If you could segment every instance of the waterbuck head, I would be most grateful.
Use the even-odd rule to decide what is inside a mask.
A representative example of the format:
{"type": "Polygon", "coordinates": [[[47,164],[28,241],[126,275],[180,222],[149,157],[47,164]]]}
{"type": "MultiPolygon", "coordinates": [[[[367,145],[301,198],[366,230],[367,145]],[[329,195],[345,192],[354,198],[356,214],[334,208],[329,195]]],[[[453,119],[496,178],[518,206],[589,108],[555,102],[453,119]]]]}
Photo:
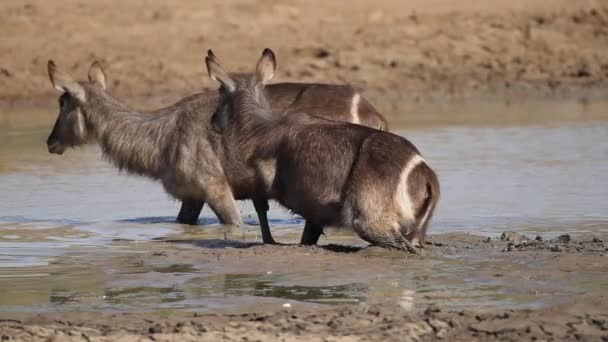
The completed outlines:
{"type": "Polygon", "coordinates": [[[55,123],[52,131],[47,140],[48,152],[61,155],[68,147],[75,147],[85,144],[88,140],[86,113],[84,109],[87,99],[87,89],[90,87],[99,87],[104,90],[106,86],[106,76],[99,62],[94,62],[89,69],[88,82],[77,82],[69,75],[59,71],[55,63],[51,60],[48,61],[48,74],[53,87],[61,93],[59,100],[59,114],[55,123]]]}
{"type": "Polygon", "coordinates": [[[216,112],[212,118],[212,127],[218,131],[222,131],[233,118],[231,118],[232,113],[241,113],[246,115],[255,115],[259,116],[270,115],[270,108],[263,93],[264,86],[270,82],[274,75],[276,68],[276,60],[274,52],[266,47],[257,63],[255,74],[228,74],[220,65],[213,52],[209,50],[205,61],[209,75],[214,80],[221,84],[220,91],[220,101],[216,112]]]}

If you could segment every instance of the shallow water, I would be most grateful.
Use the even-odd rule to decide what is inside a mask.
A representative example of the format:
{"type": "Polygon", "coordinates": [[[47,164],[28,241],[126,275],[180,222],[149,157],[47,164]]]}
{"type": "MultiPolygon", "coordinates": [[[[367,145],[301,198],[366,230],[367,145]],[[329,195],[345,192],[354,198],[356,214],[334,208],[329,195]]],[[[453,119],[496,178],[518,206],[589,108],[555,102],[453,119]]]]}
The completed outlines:
{"type": "MultiPolygon", "coordinates": [[[[0,311],[86,310],[147,310],[188,309],[208,311],[241,311],[289,302],[310,305],[338,303],[364,303],[406,297],[411,289],[434,298],[450,298],[451,305],[504,306],[535,306],[544,303],[543,295],[530,296],[510,289],[498,281],[481,277],[476,271],[498,267],[480,262],[475,264],[446,260],[416,265],[399,263],[392,269],[382,271],[382,278],[327,269],[310,272],[244,272],[216,263],[157,264],[137,257],[153,251],[180,250],[197,254],[197,245],[157,241],[187,239],[191,236],[217,242],[220,249],[225,233],[230,240],[260,240],[253,207],[245,201],[239,204],[248,226],[226,231],[206,207],[196,228],[173,223],[179,205],[163,193],[160,185],[149,180],[120,173],[100,157],[99,148],[92,146],[67,152],[62,156],[48,155],[44,141],[52,126],[53,117],[32,114],[33,119],[4,120],[0,125],[0,311]],[[429,263],[438,273],[430,276],[429,263]]],[[[470,121],[452,125],[436,124],[410,127],[392,126],[415,143],[440,176],[443,197],[431,227],[431,233],[462,231],[495,235],[507,230],[556,235],[560,233],[600,232],[608,228],[608,143],[608,121],[575,113],[598,108],[588,103],[581,107],[571,106],[573,113],[564,120],[553,121],[547,113],[545,122],[514,119],[505,123],[470,121]]],[[[296,242],[303,223],[274,205],[269,214],[274,233],[281,241],[296,242]]],[[[361,241],[343,232],[332,232],[325,241],[361,245],[361,241]]],[[[553,289],[546,284],[538,284],[547,294],[565,294],[574,289],[553,289]]],[[[514,106],[515,118],[524,118],[529,106],[514,106]]],[[[540,110],[551,113],[554,105],[547,103],[540,110]]]]}

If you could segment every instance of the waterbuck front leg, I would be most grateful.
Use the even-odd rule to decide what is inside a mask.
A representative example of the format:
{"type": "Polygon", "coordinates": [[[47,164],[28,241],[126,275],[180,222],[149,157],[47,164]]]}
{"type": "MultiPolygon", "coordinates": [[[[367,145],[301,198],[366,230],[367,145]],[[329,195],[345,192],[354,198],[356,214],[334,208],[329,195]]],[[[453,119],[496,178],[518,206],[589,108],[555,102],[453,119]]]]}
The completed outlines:
{"type": "Polygon", "coordinates": [[[181,207],[177,217],[177,222],[183,224],[194,225],[197,221],[204,205],[204,201],[199,201],[188,199],[182,201],[181,207]]]}
{"type": "Polygon", "coordinates": [[[312,222],[307,219],[305,225],[300,244],[305,245],[316,245],[320,237],[323,233],[323,227],[312,222]]]}
{"type": "Polygon", "coordinates": [[[206,201],[219,220],[221,224],[239,226],[243,223],[230,187],[225,181],[220,181],[215,184],[207,186],[206,201]]]}
{"type": "Polygon", "coordinates": [[[262,234],[263,244],[277,244],[273,238],[271,234],[267,217],[267,213],[269,209],[269,205],[267,199],[254,199],[253,202],[259,221],[260,226],[262,234]]]}

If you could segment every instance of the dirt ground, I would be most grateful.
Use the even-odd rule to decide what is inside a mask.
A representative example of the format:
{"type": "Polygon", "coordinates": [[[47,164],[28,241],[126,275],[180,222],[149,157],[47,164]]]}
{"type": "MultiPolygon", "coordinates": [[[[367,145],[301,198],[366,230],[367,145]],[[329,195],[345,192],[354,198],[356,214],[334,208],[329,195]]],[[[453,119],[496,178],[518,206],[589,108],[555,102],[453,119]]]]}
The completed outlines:
{"type": "MultiPolygon", "coordinates": [[[[443,339],[448,341],[501,340],[513,341],[530,340],[565,340],[606,341],[608,337],[608,298],[605,290],[608,250],[607,235],[584,236],[573,238],[568,235],[550,239],[526,237],[512,233],[505,233],[502,237],[494,239],[466,234],[445,234],[433,236],[422,256],[407,256],[394,251],[394,258],[417,267],[421,265],[429,267],[432,259],[456,257],[473,260],[487,260],[496,264],[493,277],[505,277],[504,281],[525,287],[529,280],[536,278],[548,283],[554,283],[573,278],[587,282],[594,278],[599,285],[588,290],[578,292],[557,304],[522,310],[491,308],[486,309],[470,308],[446,309],[446,301],[430,299],[431,305],[409,305],[425,293],[412,294],[412,299],[392,305],[366,304],[339,306],[328,306],[324,309],[279,308],[275,310],[237,314],[203,314],[180,312],[162,315],[149,313],[86,313],[0,314],[0,330],[2,340],[44,341],[131,341],[144,340],[167,341],[214,340],[237,341],[262,341],[271,340],[294,341],[419,341],[443,339]],[[506,261],[534,266],[530,268],[509,267],[511,273],[497,266],[506,261]]],[[[238,248],[218,248],[202,241],[199,253],[151,252],[145,259],[163,258],[178,262],[190,260],[216,260],[225,265],[251,270],[272,261],[275,266],[297,272],[312,265],[332,264],[341,267],[354,263],[377,269],[387,268],[394,261],[386,257],[388,252],[374,248],[327,246],[319,247],[242,245],[238,248]],[[305,252],[308,258],[304,263],[300,256],[305,252]]]]}
{"type": "Polygon", "coordinates": [[[112,93],[130,103],[145,107],[168,103],[205,87],[216,87],[204,73],[203,55],[211,47],[229,69],[250,72],[263,47],[272,47],[277,54],[279,65],[277,80],[332,82],[348,82],[365,89],[366,94],[385,114],[394,111],[397,99],[423,100],[492,95],[515,97],[548,95],[585,97],[606,95],[608,72],[608,3],[600,0],[516,0],[482,1],[400,0],[350,1],[347,6],[342,1],[287,1],[265,0],[205,1],[185,0],[175,4],[157,0],[87,2],[74,0],[34,2],[8,0],[0,2],[0,104],[22,106],[28,103],[48,105],[56,100],[46,73],[47,59],[54,59],[60,67],[84,79],[89,65],[97,58],[106,68],[112,93]]]}

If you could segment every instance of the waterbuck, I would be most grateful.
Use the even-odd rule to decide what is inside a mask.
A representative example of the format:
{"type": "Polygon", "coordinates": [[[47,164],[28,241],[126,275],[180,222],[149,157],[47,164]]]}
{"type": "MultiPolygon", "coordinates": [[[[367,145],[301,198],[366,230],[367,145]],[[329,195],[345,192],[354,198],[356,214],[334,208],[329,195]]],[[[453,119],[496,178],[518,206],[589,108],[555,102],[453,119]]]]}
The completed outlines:
{"type": "MultiPolygon", "coordinates": [[[[195,224],[206,201],[222,223],[239,225],[241,221],[230,186],[227,182],[220,162],[215,152],[220,137],[218,133],[212,130],[210,120],[218,101],[217,91],[208,91],[190,96],[169,107],[146,113],[133,110],[111,97],[106,91],[106,76],[100,64],[96,62],[89,68],[89,82],[77,82],[70,76],[57,70],[56,64],[49,60],[48,71],[52,85],[63,94],[59,98],[60,112],[47,142],[49,153],[61,154],[69,147],[81,146],[91,140],[98,142],[105,156],[121,169],[161,181],[166,191],[183,202],[178,217],[178,222],[195,224]]],[[[316,108],[324,115],[386,129],[386,120],[350,86],[334,85],[284,83],[271,85],[267,89],[267,94],[278,110],[297,112],[296,108],[316,108]]],[[[254,204],[259,217],[265,243],[272,243],[266,216],[268,202],[259,201],[254,204]]]]}
{"type": "Polygon", "coordinates": [[[279,203],[305,219],[306,223],[301,244],[316,244],[325,226],[350,227],[363,239],[376,245],[416,252],[415,245],[422,246],[426,235],[427,226],[439,199],[439,184],[436,175],[411,142],[397,135],[363,126],[323,119],[311,113],[285,114],[273,112],[264,88],[274,75],[276,65],[274,53],[265,48],[254,74],[240,75],[227,74],[211,53],[205,60],[210,77],[221,84],[219,105],[212,121],[223,123],[219,129],[222,133],[222,161],[229,161],[224,170],[228,181],[236,192],[240,191],[233,178],[246,172],[254,179],[255,186],[251,189],[251,180],[248,184],[249,197],[263,199],[276,199],[279,203]]]}

